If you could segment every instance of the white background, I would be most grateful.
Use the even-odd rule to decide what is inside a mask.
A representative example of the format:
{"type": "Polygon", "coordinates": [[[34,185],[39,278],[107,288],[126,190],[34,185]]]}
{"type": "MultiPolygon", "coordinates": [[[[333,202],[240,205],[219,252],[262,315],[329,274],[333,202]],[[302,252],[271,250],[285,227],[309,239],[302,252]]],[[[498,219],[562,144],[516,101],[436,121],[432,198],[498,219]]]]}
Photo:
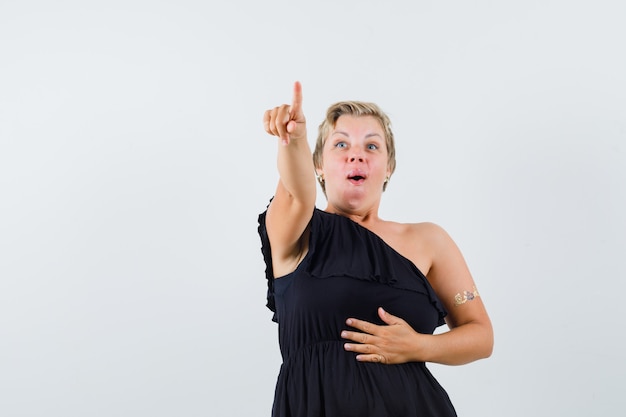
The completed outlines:
{"type": "Polygon", "coordinates": [[[449,393],[460,416],[570,416],[615,415],[622,412],[626,370],[623,338],[626,285],[626,100],[625,7],[621,1],[252,1],[0,1],[0,416],[269,416],[280,359],[275,326],[265,305],[266,282],[255,222],[274,192],[276,142],[262,131],[263,110],[290,101],[293,81],[302,81],[311,143],[328,104],[343,99],[375,101],[391,116],[397,138],[398,168],[384,197],[380,215],[393,221],[435,221],[450,233],[463,250],[494,323],[496,342],[492,358],[461,367],[430,366],[449,393]]]}

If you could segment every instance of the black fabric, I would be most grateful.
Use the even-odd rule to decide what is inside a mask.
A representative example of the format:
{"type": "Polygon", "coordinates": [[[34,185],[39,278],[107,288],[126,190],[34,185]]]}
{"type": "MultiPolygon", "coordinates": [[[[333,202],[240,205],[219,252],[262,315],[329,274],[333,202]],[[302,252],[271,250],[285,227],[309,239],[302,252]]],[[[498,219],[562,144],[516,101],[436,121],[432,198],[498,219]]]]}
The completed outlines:
{"type": "Polygon", "coordinates": [[[377,417],[457,416],[447,394],[422,362],[391,365],[357,362],[354,352],[345,352],[340,334],[347,326],[344,321],[350,316],[383,325],[377,313],[378,306],[405,320],[418,332],[431,335],[436,327],[443,324],[446,312],[425,277],[412,262],[398,253],[375,234],[347,218],[315,209],[310,224],[310,239],[308,253],[295,271],[276,280],[273,275],[270,246],[265,225],[265,211],[259,215],[259,230],[268,286],[267,305],[274,313],[273,320],[278,323],[279,343],[283,361],[277,381],[272,416],[277,417],[377,417]]]}

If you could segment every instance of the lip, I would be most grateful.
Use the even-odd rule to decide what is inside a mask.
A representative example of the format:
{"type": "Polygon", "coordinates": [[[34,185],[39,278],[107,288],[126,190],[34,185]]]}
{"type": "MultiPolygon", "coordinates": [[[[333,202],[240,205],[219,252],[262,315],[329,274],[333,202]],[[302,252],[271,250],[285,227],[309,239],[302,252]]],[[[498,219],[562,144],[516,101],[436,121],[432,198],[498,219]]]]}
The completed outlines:
{"type": "Polygon", "coordinates": [[[348,171],[347,178],[351,183],[356,185],[361,184],[367,179],[367,173],[364,171],[360,169],[353,169],[353,170],[348,171]]]}

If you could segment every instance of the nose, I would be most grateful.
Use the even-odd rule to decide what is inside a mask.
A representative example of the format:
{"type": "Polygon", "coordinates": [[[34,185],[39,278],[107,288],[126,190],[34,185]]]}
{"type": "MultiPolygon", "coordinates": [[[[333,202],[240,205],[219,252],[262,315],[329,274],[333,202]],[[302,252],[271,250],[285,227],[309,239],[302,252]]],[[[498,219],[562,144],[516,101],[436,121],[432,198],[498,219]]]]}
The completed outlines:
{"type": "Polygon", "coordinates": [[[363,162],[364,160],[363,153],[359,150],[353,149],[349,159],[350,162],[363,162]]]}

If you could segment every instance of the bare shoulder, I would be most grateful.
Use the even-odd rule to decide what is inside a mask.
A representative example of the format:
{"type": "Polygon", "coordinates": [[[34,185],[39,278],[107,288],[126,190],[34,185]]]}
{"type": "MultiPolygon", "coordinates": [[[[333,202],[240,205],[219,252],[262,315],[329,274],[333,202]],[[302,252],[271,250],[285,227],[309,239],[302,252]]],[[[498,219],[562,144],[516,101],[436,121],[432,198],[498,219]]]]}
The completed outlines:
{"type": "Polygon", "coordinates": [[[422,248],[421,253],[427,255],[429,261],[428,270],[424,271],[429,281],[439,295],[448,301],[454,299],[454,295],[462,290],[471,290],[474,285],[473,279],[461,251],[449,233],[440,225],[430,222],[425,222],[409,225],[411,239],[422,248]]]}
{"type": "Polygon", "coordinates": [[[431,222],[409,223],[401,223],[389,221],[385,221],[383,226],[377,233],[392,247],[398,252],[410,260],[427,276],[438,254],[451,240],[446,231],[440,226],[431,222]]]}
{"type": "Polygon", "coordinates": [[[433,250],[444,247],[449,244],[453,243],[452,239],[445,229],[441,226],[432,222],[421,222],[419,223],[411,223],[406,225],[410,239],[421,242],[433,250]]]}
{"type": "Polygon", "coordinates": [[[417,223],[395,223],[395,227],[399,232],[403,240],[412,245],[416,244],[435,250],[438,246],[450,241],[451,239],[447,232],[438,224],[431,222],[421,222],[417,223]]]}
{"type": "Polygon", "coordinates": [[[407,233],[410,233],[412,237],[429,239],[432,238],[437,238],[443,235],[447,234],[443,228],[439,225],[435,223],[431,222],[421,222],[417,223],[408,223],[402,224],[406,229],[407,233]]]}

